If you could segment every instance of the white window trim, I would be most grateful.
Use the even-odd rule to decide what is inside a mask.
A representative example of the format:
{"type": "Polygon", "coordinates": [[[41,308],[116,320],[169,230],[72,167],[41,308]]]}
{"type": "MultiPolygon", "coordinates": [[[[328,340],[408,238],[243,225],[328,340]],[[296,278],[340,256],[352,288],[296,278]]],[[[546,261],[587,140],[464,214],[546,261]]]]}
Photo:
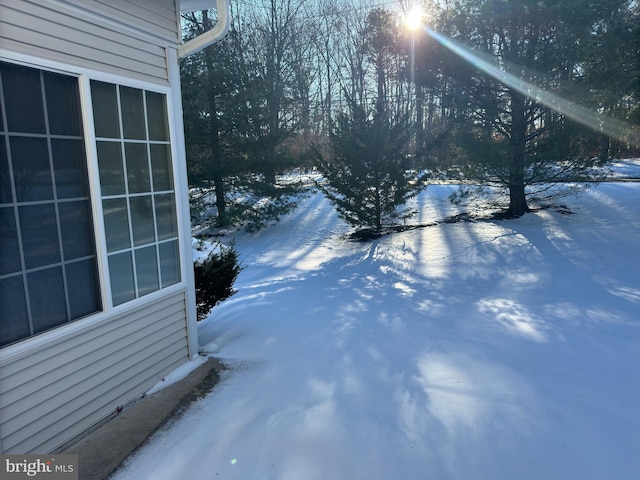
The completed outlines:
{"type": "Polygon", "coordinates": [[[169,79],[169,83],[174,89],[167,106],[170,119],[170,130],[172,150],[172,155],[175,155],[173,166],[175,175],[174,180],[177,190],[184,191],[184,197],[176,196],[176,202],[179,236],[184,244],[179,244],[183,258],[187,260],[182,265],[183,276],[181,281],[186,282],[186,292],[187,338],[190,360],[198,355],[197,313],[196,304],[194,266],[192,260],[191,229],[190,208],[188,196],[188,175],[186,157],[186,148],[184,132],[180,72],[177,49],[167,48],[167,60],[169,79]]]}
{"type": "Polygon", "coordinates": [[[0,348],[0,361],[13,356],[89,328],[113,316],[126,315],[127,311],[139,309],[141,305],[153,303],[164,296],[184,291],[187,299],[187,328],[190,356],[197,354],[197,334],[193,325],[195,317],[195,288],[193,284],[193,268],[190,255],[191,245],[189,207],[181,196],[188,195],[184,154],[179,154],[181,148],[184,153],[184,136],[180,134],[178,128],[182,126],[182,121],[176,122],[176,106],[181,107],[179,71],[175,49],[167,49],[169,62],[175,57],[175,66],[170,66],[169,71],[173,71],[172,85],[176,86],[177,92],[171,87],[53,61],[0,48],[0,60],[42,70],[78,77],[86,154],[90,196],[93,214],[93,221],[102,307],[101,311],[56,327],[50,330],[24,338],[11,345],[0,348]],[[175,198],[180,260],[180,282],[116,306],[112,302],[101,193],[100,188],[96,141],[93,119],[90,80],[94,80],[166,94],[166,104],[175,198]]]}

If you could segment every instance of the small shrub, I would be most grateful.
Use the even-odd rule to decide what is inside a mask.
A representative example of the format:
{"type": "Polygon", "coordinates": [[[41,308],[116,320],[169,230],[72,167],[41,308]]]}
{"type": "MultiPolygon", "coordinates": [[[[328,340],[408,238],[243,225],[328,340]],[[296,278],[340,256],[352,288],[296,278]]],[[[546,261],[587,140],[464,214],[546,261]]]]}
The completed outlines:
{"type": "Polygon", "coordinates": [[[219,244],[218,247],[211,251],[208,256],[204,261],[194,263],[197,316],[198,320],[204,319],[209,313],[214,306],[235,294],[238,291],[233,289],[233,285],[242,268],[238,261],[238,254],[233,245],[229,246],[219,244]]]}

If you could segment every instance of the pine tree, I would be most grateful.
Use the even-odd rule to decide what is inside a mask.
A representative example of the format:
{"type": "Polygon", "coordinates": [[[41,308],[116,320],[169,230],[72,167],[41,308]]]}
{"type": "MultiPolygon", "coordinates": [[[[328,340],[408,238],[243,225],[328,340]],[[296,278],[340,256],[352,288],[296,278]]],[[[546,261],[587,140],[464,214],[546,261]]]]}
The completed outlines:
{"type": "MultiPolygon", "coordinates": [[[[494,65],[496,71],[512,74],[517,80],[515,86],[492,77],[479,69],[460,75],[456,72],[447,72],[459,93],[454,99],[457,111],[456,117],[460,125],[457,139],[469,163],[466,172],[466,179],[497,184],[509,191],[509,205],[503,216],[516,218],[529,211],[528,196],[532,185],[563,181],[583,181],[597,163],[593,150],[584,145],[587,129],[563,114],[572,108],[552,108],[544,100],[546,91],[583,105],[587,104],[588,98],[576,96],[576,92],[593,90],[582,87],[580,78],[589,66],[587,59],[594,54],[593,37],[598,34],[598,25],[627,0],[604,2],[592,0],[464,0],[447,12],[447,20],[442,25],[442,30],[468,47],[474,48],[474,54],[494,65]],[[521,88],[525,81],[541,90],[521,88]]],[[[602,105],[596,111],[607,107],[602,105]]]]}
{"type": "Polygon", "coordinates": [[[342,218],[356,228],[368,228],[380,233],[384,228],[410,216],[414,213],[406,208],[407,201],[419,193],[424,187],[424,176],[411,169],[406,151],[409,130],[405,121],[392,124],[384,122],[361,106],[352,103],[350,115],[344,114],[339,115],[331,139],[332,158],[320,163],[319,168],[327,182],[319,187],[334,205],[342,218]]]}
{"type": "MultiPolygon", "coordinates": [[[[245,18],[233,16],[230,32],[223,40],[186,59],[182,64],[183,102],[190,186],[194,188],[191,199],[193,221],[202,227],[236,225],[243,225],[252,230],[258,229],[297,207],[297,197],[301,192],[301,184],[279,182],[278,175],[298,166],[301,156],[287,147],[286,142],[295,132],[284,127],[283,110],[288,101],[280,86],[283,81],[280,63],[275,67],[264,64],[265,59],[273,59],[273,55],[265,55],[263,50],[273,45],[268,40],[290,33],[267,30],[267,40],[254,34],[266,22],[261,16],[245,18]]],[[[208,30],[211,26],[210,11],[189,14],[184,20],[188,35],[193,36],[208,30]]]]}

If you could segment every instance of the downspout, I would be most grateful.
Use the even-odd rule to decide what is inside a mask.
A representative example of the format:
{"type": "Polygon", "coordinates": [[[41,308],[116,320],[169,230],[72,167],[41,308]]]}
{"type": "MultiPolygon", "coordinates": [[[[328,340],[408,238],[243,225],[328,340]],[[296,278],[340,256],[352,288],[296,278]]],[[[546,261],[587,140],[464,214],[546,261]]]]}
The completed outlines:
{"type": "Polygon", "coordinates": [[[216,0],[216,6],[218,17],[217,22],[212,29],[192,39],[181,45],[178,49],[178,58],[181,59],[193,54],[222,39],[228,32],[230,24],[229,0],[216,0]]]}
{"type": "MultiPolygon", "coordinates": [[[[184,267],[186,287],[186,330],[188,354],[189,360],[196,358],[199,352],[199,346],[197,330],[197,317],[194,270],[192,258],[191,225],[189,199],[188,194],[186,193],[177,198],[177,206],[181,214],[180,236],[186,241],[182,242],[181,258],[184,262],[184,267]]],[[[186,158],[186,145],[185,145],[182,101],[180,93],[180,71],[176,48],[167,48],[167,54],[169,69],[169,77],[170,85],[177,86],[177,92],[172,95],[171,112],[172,110],[175,126],[173,141],[176,152],[176,176],[175,181],[177,189],[188,192],[188,178],[186,158]]]]}
{"type": "MultiPolygon", "coordinates": [[[[169,82],[177,92],[172,97],[172,108],[175,121],[175,145],[178,157],[182,157],[181,161],[177,161],[177,177],[176,182],[184,191],[188,191],[188,175],[185,155],[186,149],[184,134],[183,111],[180,90],[181,81],[180,76],[179,59],[189,56],[222,39],[229,30],[230,16],[228,0],[216,0],[218,15],[218,20],[212,29],[185,43],[177,48],[167,48],[169,82]]],[[[185,267],[187,288],[186,297],[187,319],[187,339],[189,359],[194,359],[198,354],[197,318],[195,290],[195,282],[192,262],[187,261],[185,267]]],[[[181,206],[182,220],[182,238],[191,239],[191,230],[189,204],[188,199],[183,201],[181,206]]],[[[182,257],[189,260],[192,255],[191,241],[184,241],[182,257]]]]}

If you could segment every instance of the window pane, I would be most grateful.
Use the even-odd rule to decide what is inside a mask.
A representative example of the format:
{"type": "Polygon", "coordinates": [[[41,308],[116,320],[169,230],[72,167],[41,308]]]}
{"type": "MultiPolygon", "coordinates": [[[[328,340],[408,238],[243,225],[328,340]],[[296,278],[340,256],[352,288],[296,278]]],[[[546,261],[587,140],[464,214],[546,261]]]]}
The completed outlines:
{"type": "Polygon", "coordinates": [[[108,252],[112,252],[130,247],[129,222],[128,216],[127,201],[123,198],[105,199],[103,202],[103,208],[107,248],[108,252]]]}
{"type": "Polygon", "coordinates": [[[158,239],[161,240],[175,238],[178,236],[176,212],[175,207],[175,203],[173,194],[163,194],[155,196],[157,226],[158,230],[158,239]]]}
{"type": "Polygon", "coordinates": [[[131,215],[131,219],[133,230],[133,238],[135,246],[151,243],[155,241],[155,234],[153,214],[153,208],[151,196],[145,196],[141,197],[130,197],[131,215]]]}
{"type": "Polygon", "coordinates": [[[8,127],[8,131],[26,133],[46,133],[40,76],[40,71],[35,69],[0,62],[0,72],[2,80],[8,127]]]}
{"type": "Polygon", "coordinates": [[[12,193],[10,172],[6,149],[6,144],[4,136],[0,136],[0,204],[5,203],[11,203],[13,198],[12,193]]]}
{"type": "Polygon", "coordinates": [[[140,296],[148,294],[159,289],[158,272],[158,266],[155,245],[135,250],[136,273],[138,284],[138,291],[140,296]]]}
{"type": "Polygon", "coordinates": [[[56,135],[83,136],[78,89],[78,82],[77,78],[48,72],[43,72],[46,99],[50,133],[56,135]]]}
{"type": "Polygon", "coordinates": [[[10,142],[13,168],[17,199],[20,202],[44,200],[53,199],[53,189],[47,140],[43,138],[11,137],[10,142]]]}
{"type": "Polygon", "coordinates": [[[120,138],[120,128],[116,90],[116,85],[95,81],[91,81],[91,86],[93,110],[95,133],[97,137],[120,138]]]}
{"type": "Polygon", "coordinates": [[[60,224],[63,244],[64,257],[66,261],[79,258],[95,255],[94,248],[94,241],[92,223],[92,219],[90,203],[87,199],[78,201],[59,203],[60,224]]]}
{"type": "Polygon", "coordinates": [[[180,269],[178,243],[173,241],[158,245],[159,240],[176,240],[178,235],[177,212],[174,191],[169,127],[166,95],[120,85],[112,86],[117,97],[122,132],[116,138],[120,139],[120,151],[102,141],[98,141],[98,157],[102,190],[104,219],[109,265],[114,267],[111,278],[113,295],[113,302],[117,305],[159,289],[161,284],[166,287],[180,281],[180,269]],[[162,265],[158,264],[160,250],[164,256],[162,265]],[[127,283],[121,285],[117,277],[125,278],[127,283]]]}
{"type": "Polygon", "coordinates": [[[98,274],[95,259],[92,258],[66,265],[67,282],[69,295],[70,311],[71,321],[92,313],[101,310],[101,304],[99,290],[98,274]]]}
{"type": "MultiPolygon", "coordinates": [[[[0,282],[0,345],[47,330],[69,321],[72,313],[75,319],[96,311],[101,302],[91,208],[78,77],[0,63],[0,86],[3,105],[0,114],[8,131],[0,136],[0,276],[6,276],[0,282]],[[71,293],[78,294],[77,298],[69,299],[71,293]]],[[[114,113],[115,132],[120,133],[115,87],[105,84],[96,85],[95,110],[114,113]]],[[[120,152],[120,187],[124,194],[125,184],[123,160],[120,152]]],[[[106,166],[112,166],[106,153],[103,157],[103,170],[112,173],[106,166]]]]}
{"type": "Polygon", "coordinates": [[[110,256],[108,261],[111,281],[112,296],[114,305],[118,305],[136,298],[135,292],[131,251],[121,253],[110,256]]]}
{"type": "Polygon", "coordinates": [[[0,275],[4,275],[10,273],[17,272],[21,270],[20,252],[16,227],[14,211],[13,207],[0,208],[0,275]]]}
{"type": "Polygon", "coordinates": [[[97,142],[97,150],[101,188],[103,196],[125,194],[124,171],[122,157],[121,144],[118,142],[97,142]]]}
{"type": "Polygon", "coordinates": [[[120,92],[123,126],[124,139],[138,139],[142,140],[146,139],[143,101],[142,90],[128,87],[120,86],[120,92]]]}
{"type": "Polygon", "coordinates": [[[28,322],[23,280],[22,275],[0,279],[0,346],[6,345],[13,342],[30,335],[30,330],[28,322]]]}
{"type": "Polygon", "coordinates": [[[159,250],[162,284],[162,288],[172,285],[180,281],[180,271],[178,241],[170,241],[159,245],[159,250]]]}
{"type": "Polygon", "coordinates": [[[82,140],[51,139],[55,177],[56,191],[58,198],[66,198],[89,197],[88,191],[86,167],[86,162],[84,152],[84,145],[82,140]]]}
{"type": "Polygon", "coordinates": [[[147,110],[147,114],[149,129],[149,140],[165,141],[169,139],[167,121],[167,112],[165,106],[165,95],[147,91],[146,94],[147,110]]]}
{"type": "Polygon", "coordinates": [[[160,191],[173,190],[171,164],[170,145],[164,145],[152,144],[150,147],[152,168],[153,184],[154,191],[160,191]]]}
{"type": "Polygon", "coordinates": [[[59,246],[58,232],[55,209],[53,204],[23,206],[19,207],[19,219],[21,227],[22,241],[26,268],[30,269],[57,263],[61,261],[59,246]]]}
{"type": "Polygon", "coordinates": [[[62,270],[63,269],[59,266],[27,274],[27,280],[34,333],[38,333],[67,322],[67,315],[62,270]]]}
{"type": "Polygon", "coordinates": [[[147,145],[139,143],[125,143],[125,152],[127,173],[129,193],[137,193],[150,192],[150,187],[149,164],[147,156],[147,145]]]}

